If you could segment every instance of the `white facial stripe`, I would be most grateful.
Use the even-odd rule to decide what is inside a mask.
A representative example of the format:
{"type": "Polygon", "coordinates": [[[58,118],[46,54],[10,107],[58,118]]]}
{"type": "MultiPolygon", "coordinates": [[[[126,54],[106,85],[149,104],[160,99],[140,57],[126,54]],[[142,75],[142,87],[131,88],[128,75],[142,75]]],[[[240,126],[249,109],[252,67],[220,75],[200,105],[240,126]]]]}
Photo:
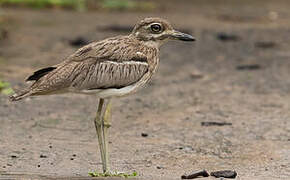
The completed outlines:
{"type": "Polygon", "coordinates": [[[163,26],[159,23],[151,23],[150,26],[152,25],[156,25],[154,24],[159,25],[162,27],[163,26]]]}

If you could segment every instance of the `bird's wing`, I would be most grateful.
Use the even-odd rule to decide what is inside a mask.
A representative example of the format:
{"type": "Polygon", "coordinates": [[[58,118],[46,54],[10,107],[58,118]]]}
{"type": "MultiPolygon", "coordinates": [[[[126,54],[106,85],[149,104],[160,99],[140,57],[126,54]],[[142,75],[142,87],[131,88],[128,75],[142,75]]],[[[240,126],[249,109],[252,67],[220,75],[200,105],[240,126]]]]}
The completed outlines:
{"type": "Polygon", "coordinates": [[[104,89],[111,88],[121,88],[135,83],[142,78],[145,73],[148,72],[148,64],[144,62],[132,61],[125,61],[121,62],[111,61],[103,61],[95,63],[94,59],[89,61],[81,63],[77,69],[75,69],[70,78],[71,86],[73,89],[80,90],[104,89]]]}
{"type": "Polygon", "coordinates": [[[129,85],[133,84],[140,80],[147,71],[148,73],[148,64],[144,62],[132,61],[119,62],[109,61],[105,61],[97,62],[93,59],[87,59],[86,61],[78,62],[72,62],[64,65],[55,69],[38,80],[33,84],[31,88],[34,92],[34,94],[47,94],[56,92],[62,90],[69,89],[75,91],[89,90],[96,89],[119,88],[125,87],[129,85]]]}
{"type": "Polygon", "coordinates": [[[36,80],[36,81],[31,88],[34,92],[34,94],[42,94],[53,93],[57,91],[65,89],[82,90],[117,88],[121,88],[135,83],[141,79],[148,70],[149,66],[145,55],[139,52],[134,51],[134,49],[126,44],[116,47],[115,41],[111,41],[110,47],[107,47],[108,42],[102,42],[101,42],[88,45],[80,49],[66,60],[51,71],[36,80]]]}

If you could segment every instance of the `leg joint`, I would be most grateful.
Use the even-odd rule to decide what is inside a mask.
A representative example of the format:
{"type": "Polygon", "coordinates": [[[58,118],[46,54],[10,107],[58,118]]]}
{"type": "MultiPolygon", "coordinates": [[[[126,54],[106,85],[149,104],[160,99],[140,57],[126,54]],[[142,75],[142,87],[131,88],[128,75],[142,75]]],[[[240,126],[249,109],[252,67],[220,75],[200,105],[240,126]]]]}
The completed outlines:
{"type": "Polygon", "coordinates": [[[94,121],[97,126],[101,126],[102,125],[102,121],[100,121],[97,117],[94,121]]]}
{"type": "Polygon", "coordinates": [[[107,122],[103,122],[103,126],[107,128],[110,128],[111,127],[111,123],[107,122]]]}

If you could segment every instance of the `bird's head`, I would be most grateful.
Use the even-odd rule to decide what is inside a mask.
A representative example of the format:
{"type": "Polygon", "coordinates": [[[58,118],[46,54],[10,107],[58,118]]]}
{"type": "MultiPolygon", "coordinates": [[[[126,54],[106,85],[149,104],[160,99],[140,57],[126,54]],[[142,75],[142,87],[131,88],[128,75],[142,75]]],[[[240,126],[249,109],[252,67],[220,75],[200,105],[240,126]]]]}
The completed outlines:
{"type": "Polygon", "coordinates": [[[195,41],[195,38],[188,34],[187,34],[174,30],[170,23],[163,19],[159,18],[146,18],[137,24],[136,24],[130,36],[134,36],[139,40],[143,41],[148,45],[156,47],[160,47],[162,44],[168,40],[173,39],[185,41],[195,41]]]}

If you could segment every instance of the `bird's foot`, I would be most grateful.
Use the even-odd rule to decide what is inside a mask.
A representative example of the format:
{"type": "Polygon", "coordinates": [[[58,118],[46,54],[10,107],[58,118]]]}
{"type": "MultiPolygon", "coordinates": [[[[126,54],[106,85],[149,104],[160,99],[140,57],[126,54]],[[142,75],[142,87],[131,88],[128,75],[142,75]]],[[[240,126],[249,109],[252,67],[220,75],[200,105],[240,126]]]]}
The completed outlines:
{"type": "Polygon", "coordinates": [[[134,177],[138,176],[137,172],[135,172],[135,171],[131,173],[117,172],[108,171],[104,173],[96,172],[89,172],[89,175],[93,177],[122,177],[127,178],[134,177]]]}

